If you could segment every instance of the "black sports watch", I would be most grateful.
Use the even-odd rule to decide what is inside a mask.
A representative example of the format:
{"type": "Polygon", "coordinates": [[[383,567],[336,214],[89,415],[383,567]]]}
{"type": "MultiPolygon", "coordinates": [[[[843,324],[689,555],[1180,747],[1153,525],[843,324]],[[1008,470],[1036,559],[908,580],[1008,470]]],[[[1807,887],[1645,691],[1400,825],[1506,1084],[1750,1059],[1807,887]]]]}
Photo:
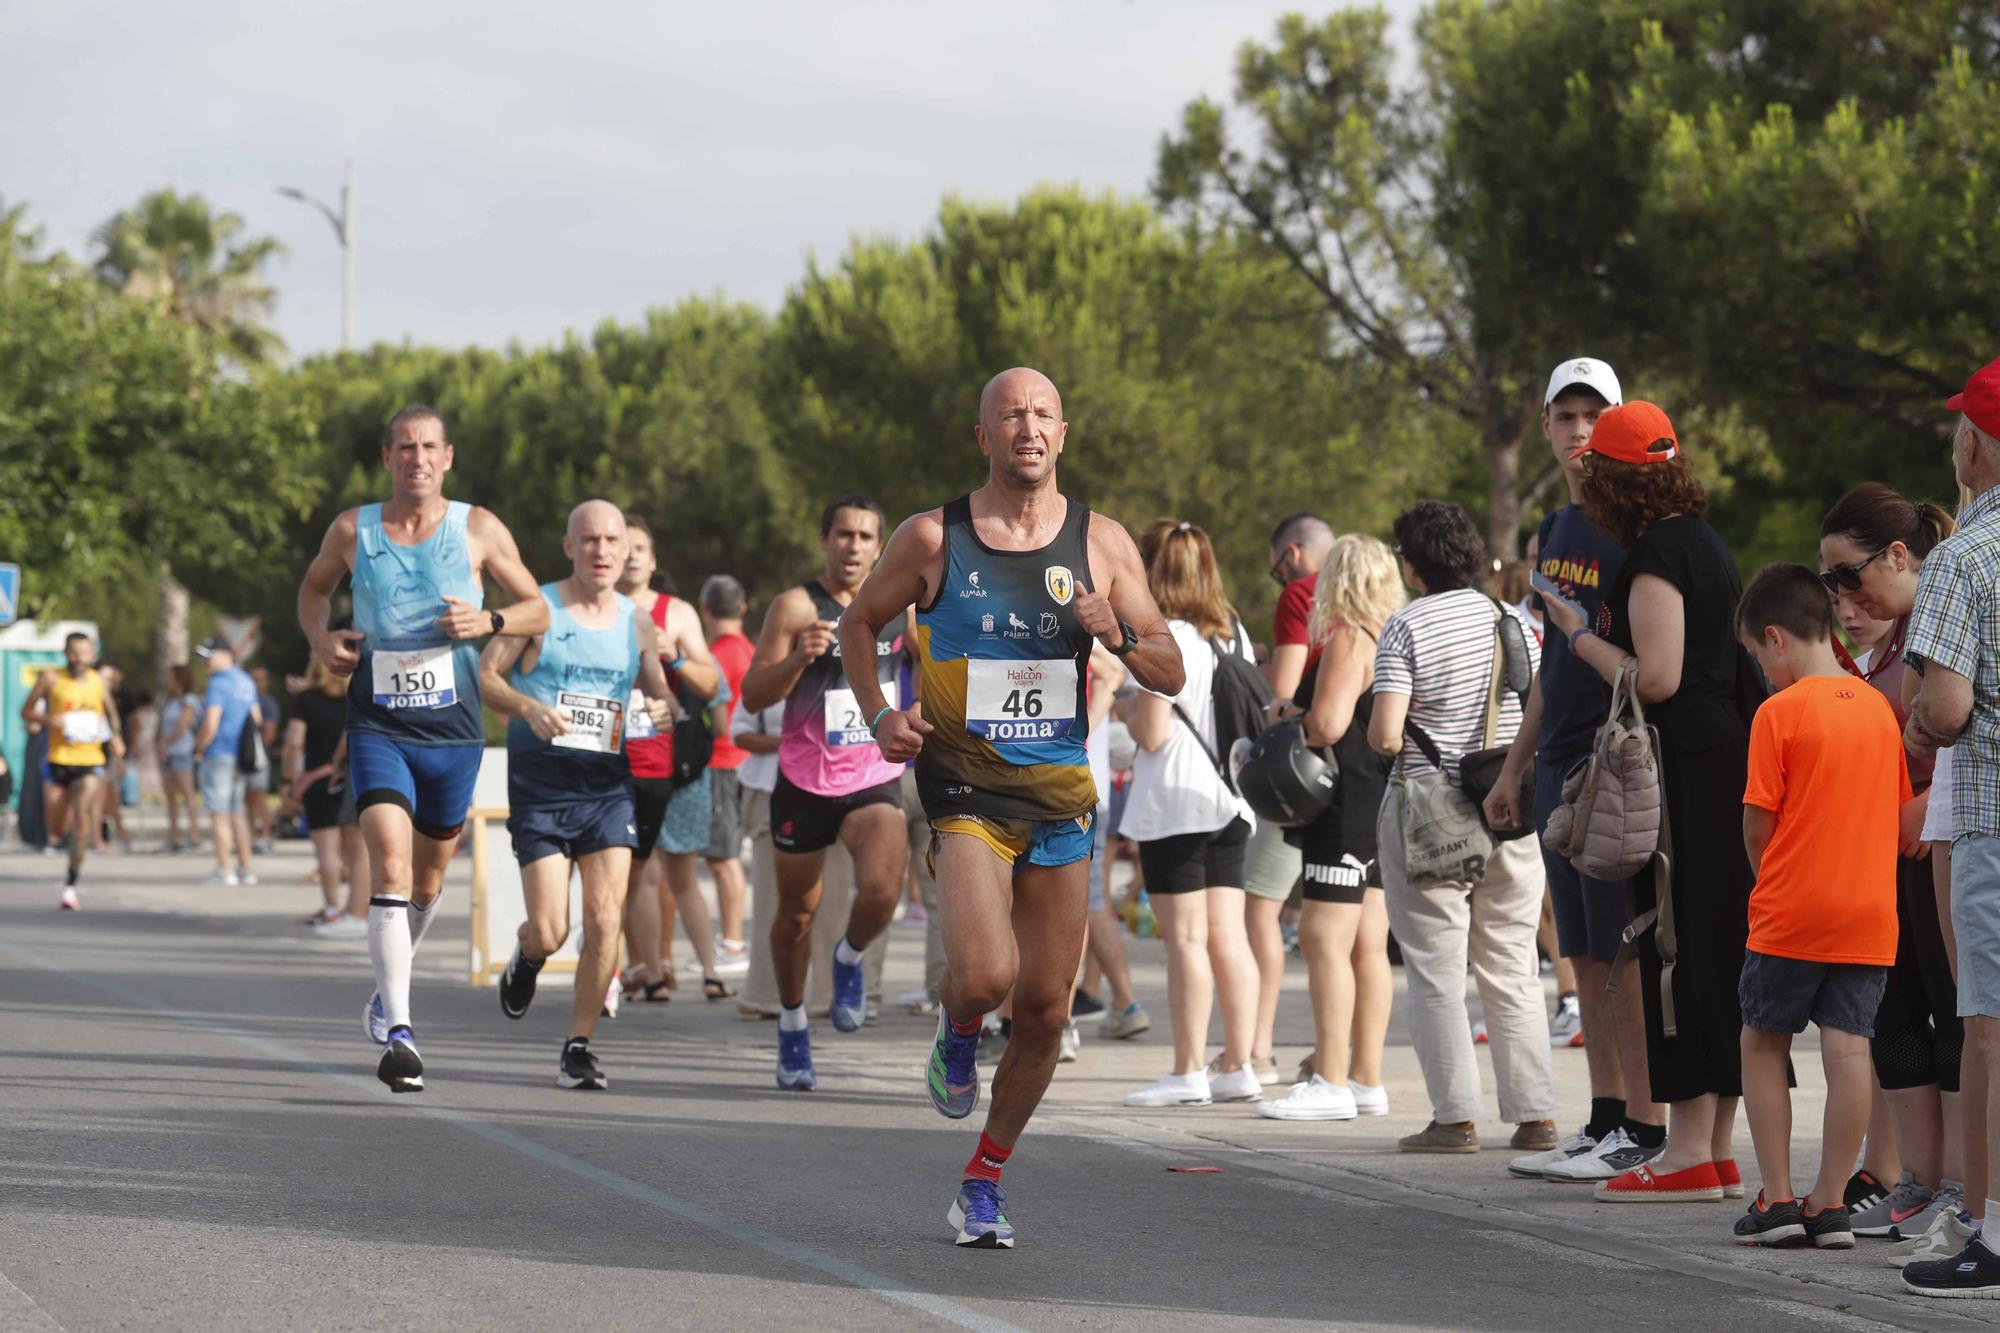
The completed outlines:
{"type": "Polygon", "coordinates": [[[1115,655],[1122,657],[1137,647],[1141,641],[1132,626],[1128,623],[1121,620],[1119,624],[1124,636],[1121,643],[1108,649],[1115,655]]]}
{"type": "Polygon", "coordinates": [[[491,633],[497,635],[504,632],[504,616],[499,610],[490,610],[489,614],[491,633]]]}

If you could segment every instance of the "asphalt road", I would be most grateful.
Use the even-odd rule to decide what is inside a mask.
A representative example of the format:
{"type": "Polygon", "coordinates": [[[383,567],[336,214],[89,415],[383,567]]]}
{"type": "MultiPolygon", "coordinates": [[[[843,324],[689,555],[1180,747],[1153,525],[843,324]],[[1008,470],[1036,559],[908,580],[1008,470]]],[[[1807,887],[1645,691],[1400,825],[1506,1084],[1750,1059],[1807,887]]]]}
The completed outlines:
{"type": "MultiPolygon", "coordinates": [[[[394,1098],[377,1084],[359,1013],[371,986],[364,943],[310,942],[292,921],[313,903],[300,850],[271,859],[261,889],[204,888],[200,858],[134,855],[95,861],[82,913],[55,912],[55,860],[0,853],[0,1329],[658,1327],[1252,1328],[1295,1323],[1358,1329],[1973,1328],[1989,1312],[1902,1295],[1878,1256],[1738,1251],[1724,1239],[1738,1205],[1620,1208],[1503,1175],[1504,1154],[1425,1159],[1397,1155],[1392,1141],[1425,1120],[1414,1063],[1397,1032],[1389,1077],[1396,1114],[1345,1125],[1278,1125],[1243,1109],[1128,1113],[1116,1098],[1164,1071],[1165,1031],[1117,1045],[1088,1040],[1006,1172],[1016,1251],[958,1251],[943,1220],[974,1133],[931,1112],[919,1080],[931,1022],[892,1011],[860,1035],[816,1027],[821,1091],[786,1095],[772,1087],[775,1030],[689,992],[605,1024],[597,1044],[613,1088],[590,1095],[553,1086],[568,992],[553,991],[519,1024],[464,981],[464,888],[457,882],[420,961],[415,1010],[430,1091],[394,1098]]],[[[887,990],[893,996],[917,974],[921,933],[897,930],[887,990]]],[[[1143,1000],[1165,1018],[1157,945],[1134,942],[1143,1000]]],[[[1281,1028],[1281,1059],[1297,1059],[1306,1024],[1300,976],[1281,1028]]],[[[1581,1053],[1557,1053],[1566,1097],[1582,1108],[1581,1053]]],[[[1808,1093],[1798,1123],[1817,1123],[1808,1093]]]]}

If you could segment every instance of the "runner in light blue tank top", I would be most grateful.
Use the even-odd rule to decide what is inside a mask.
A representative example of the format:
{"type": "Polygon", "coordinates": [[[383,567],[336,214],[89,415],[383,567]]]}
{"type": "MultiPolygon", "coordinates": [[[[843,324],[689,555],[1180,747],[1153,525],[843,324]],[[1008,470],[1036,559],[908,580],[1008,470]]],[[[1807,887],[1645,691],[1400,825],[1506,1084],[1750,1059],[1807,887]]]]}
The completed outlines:
{"type": "Polygon", "coordinates": [[[381,459],[391,482],[391,500],[347,510],[335,519],[303,580],[298,599],[299,622],[316,656],[336,675],[349,679],[348,761],[371,871],[370,952],[377,987],[364,1009],[365,1031],[385,1048],[376,1073],[396,1093],[423,1090],[422,1066],[409,1021],[409,981],[414,952],[426,931],[472,797],[484,747],[475,641],[488,635],[532,637],[547,627],[548,608],[504,524],[487,510],[445,499],[442,487],[456,455],[438,412],[413,404],[398,412],[386,428],[381,459]],[[351,575],[355,627],[330,628],[332,598],[351,575]],[[503,589],[511,603],[492,611],[483,609],[483,584],[489,579],[503,589]]]}
{"type": "Polygon", "coordinates": [[[570,886],[574,867],[583,877],[584,930],[576,971],[570,1035],[558,1058],[557,1086],[593,1090],[608,1085],[589,1043],[614,980],[621,922],[638,825],[624,744],[638,683],[655,727],[666,722],[672,693],[652,617],[615,588],[630,549],[624,514],[608,501],[591,500],[573,510],[564,543],[573,563],[572,576],[540,589],[548,609],[549,628],[531,642],[496,638],[478,661],[485,697],[495,710],[508,716],[509,826],[527,914],[498,988],[504,1016],[521,1019],[535,997],[540,969],[571,935],[570,886]]]}

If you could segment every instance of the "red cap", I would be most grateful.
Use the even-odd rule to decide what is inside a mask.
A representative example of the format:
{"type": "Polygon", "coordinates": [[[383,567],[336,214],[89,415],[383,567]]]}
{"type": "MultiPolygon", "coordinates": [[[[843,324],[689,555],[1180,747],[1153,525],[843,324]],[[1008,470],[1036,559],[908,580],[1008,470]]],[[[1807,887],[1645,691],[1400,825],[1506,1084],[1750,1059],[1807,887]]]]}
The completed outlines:
{"type": "Polygon", "coordinates": [[[1594,452],[1631,464],[1641,465],[1671,460],[1680,454],[1678,439],[1670,419],[1657,405],[1643,400],[1634,400],[1601,413],[1593,427],[1588,442],[1571,457],[1594,452]],[[1664,440],[1666,447],[1654,448],[1664,440]]]}
{"type": "Polygon", "coordinates": [[[1996,359],[1973,374],[1962,391],[1947,400],[1946,409],[1962,412],[1971,422],[1988,436],[2000,438],[2000,359],[1996,359]]]}

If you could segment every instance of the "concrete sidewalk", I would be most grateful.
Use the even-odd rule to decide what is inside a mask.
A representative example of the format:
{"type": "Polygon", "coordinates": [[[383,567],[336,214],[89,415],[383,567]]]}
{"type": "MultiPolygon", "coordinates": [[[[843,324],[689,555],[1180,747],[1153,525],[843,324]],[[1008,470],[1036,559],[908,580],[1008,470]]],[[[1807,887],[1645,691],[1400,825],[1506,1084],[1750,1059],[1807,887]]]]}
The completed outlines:
{"type": "MultiPolygon", "coordinates": [[[[1728,1319],[1687,1308],[1635,1311],[1632,1326],[1754,1326],[1762,1309],[1773,1327],[1878,1325],[1950,1329],[1990,1325],[1985,1303],[1932,1302],[1903,1292],[1877,1241],[1847,1252],[1741,1250],[1727,1239],[1742,1203],[1643,1206],[1595,1204],[1588,1189],[1517,1180],[1506,1174],[1504,1147],[1461,1158],[1401,1155],[1394,1143],[1430,1118],[1397,1006],[1386,1070],[1392,1109],[1387,1117],[1319,1124],[1266,1121],[1246,1105],[1149,1112],[1124,1109],[1119,1099],[1167,1071],[1169,1046],[1160,945],[1127,937],[1138,992],[1157,1027],[1135,1041],[1101,1042],[1086,1023],[1082,1059],[1063,1067],[1013,1166],[1087,1154],[1100,1195],[1179,1201],[1168,1215],[1129,1215],[1123,1224],[1180,1248],[1224,1225],[1273,1260],[1324,1262],[1326,1252],[1297,1248],[1339,1220],[1342,1235],[1395,1236],[1400,1272],[1378,1268],[1367,1281],[1392,1308],[1398,1284],[1447,1283],[1476,1271],[1531,1290],[1546,1275],[1547,1321],[1466,1307],[1460,1327],[1576,1327],[1585,1305],[1670,1280],[1727,1301],[1728,1319]],[[1220,1166],[1216,1174],[1160,1174],[1184,1166],[1220,1166]]],[[[313,995],[297,1017],[258,1013],[273,1034],[245,1040],[293,1041],[333,1023],[350,1046],[368,973],[365,942],[316,941],[296,922],[318,904],[305,845],[291,842],[261,862],[257,888],[209,888],[206,856],[153,854],[140,853],[94,857],[86,871],[83,913],[58,915],[59,859],[0,853],[0,910],[19,927],[6,954],[11,1025],[51,1012],[31,1000],[32,961],[20,951],[56,941],[39,966],[87,944],[99,916],[144,935],[156,919],[157,946],[121,956],[121,968],[159,969],[157,982],[125,973],[90,982],[114,997],[122,986],[206,1025],[228,1026],[230,988],[200,985],[233,951],[269,960],[313,995]]],[[[669,1006],[634,1006],[600,1030],[598,1045],[615,1090],[577,1113],[632,1106],[634,1082],[617,1080],[658,1041],[671,1062],[713,1085],[741,1083],[757,1116],[822,1115],[848,1098],[842,1130],[890,1129],[921,1098],[921,1071],[935,1023],[886,1005],[879,1024],[852,1038],[815,1025],[822,1091],[817,1100],[766,1097],[773,1025],[737,1017],[733,1003],[705,1004],[689,973],[669,1006]]],[[[465,983],[467,873],[461,860],[420,961],[416,1000],[419,1030],[446,1052],[435,1082],[465,1087],[464,1024],[494,1002],[465,983]]],[[[1277,1026],[1279,1067],[1288,1071],[1311,1044],[1303,965],[1293,961],[1277,1026]]],[[[1810,1036],[1799,1047],[1797,1171],[1810,1173],[1822,1092],[1810,1036]]],[[[1581,1050],[1553,1052],[1562,1127],[1582,1121],[1588,1096],[1581,1050]]],[[[923,932],[893,927],[885,996],[919,985],[923,932]]],[[[527,1059],[521,1031],[490,1018],[500,1044],[476,1042],[513,1068],[527,1059]]],[[[1738,1158],[1753,1196],[1758,1184],[1746,1129],[1739,1124],[1738,1158]]],[[[1490,1119],[1480,1126],[1488,1145],[1504,1145],[1510,1128],[1490,1119]]],[[[7,1155],[17,1163],[36,1154],[35,1140],[14,1138],[7,1155]]],[[[538,1047],[518,1082],[545,1084],[538,1047]]],[[[5,1275],[0,1275],[0,1327],[33,1326],[10,1321],[5,1275]]],[[[157,1061],[172,1066],[177,1048],[162,1030],[157,1061]]],[[[1452,1320],[1410,1318],[1410,1326],[1453,1326],[1452,1320]]],[[[341,1057],[365,1074],[365,1050],[341,1057]]],[[[491,1071],[475,1081],[498,1096],[491,1071]]]]}

